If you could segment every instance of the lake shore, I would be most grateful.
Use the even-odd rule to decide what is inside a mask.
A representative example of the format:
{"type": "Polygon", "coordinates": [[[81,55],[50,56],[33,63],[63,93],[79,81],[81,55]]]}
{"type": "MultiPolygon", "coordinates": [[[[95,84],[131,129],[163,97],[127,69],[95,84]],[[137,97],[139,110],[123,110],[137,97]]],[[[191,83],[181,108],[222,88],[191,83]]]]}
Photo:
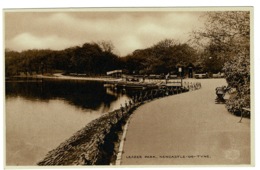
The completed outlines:
{"type": "Polygon", "coordinates": [[[119,79],[107,77],[93,77],[77,76],[71,76],[63,75],[60,73],[56,73],[52,75],[43,75],[37,74],[39,75],[25,76],[16,76],[7,78],[8,81],[8,79],[17,78],[27,78],[44,79],[55,79],[72,80],[78,80],[93,81],[110,82],[118,81],[119,79]]]}
{"type": "MultiPolygon", "coordinates": [[[[55,74],[47,75],[41,75],[41,74],[26,76],[15,76],[6,78],[6,80],[8,80],[14,78],[27,78],[44,79],[53,79],[70,80],[79,80],[92,81],[109,82],[115,82],[122,81],[122,78],[116,78],[105,76],[100,76],[90,77],[84,76],[78,75],[80,76],[72,75],[64,75],[61,73],[53,73],[55,74]]],[[[145,80],[144,82],[148,83],[152,83],[165,82],[165,79],[153,79],[145,78],[145,80]]],[[[176,78],[174,79],[168,79],[167,82],[175,82],[181,80],[176,78]]],[[[139,82],[143,81],[142,77],[140,81],[139,82]]],[[[183,80],[185,80],[184,78],[183,80]]]]}

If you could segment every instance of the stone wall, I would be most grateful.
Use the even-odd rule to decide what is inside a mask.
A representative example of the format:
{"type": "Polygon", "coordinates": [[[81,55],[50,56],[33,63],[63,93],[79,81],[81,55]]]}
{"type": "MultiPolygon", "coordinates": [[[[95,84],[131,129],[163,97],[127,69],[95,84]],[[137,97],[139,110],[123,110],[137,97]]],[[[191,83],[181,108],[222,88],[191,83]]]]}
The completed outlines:
{"type": "Polygon", "coordinates": [[[122,112],[121,110],[116,110],[110,113],[105,114],[99,118],[92,121],[85,127],[77,132],[70,138],[55,149],[49,152],[43,160],[38,163],[38,165],[109,165],[114,154],[114,143],[118,141],[118,132],[122,131],[122,127],[125,123],[129,115],[136,106],[132,106],[122,112]]]}

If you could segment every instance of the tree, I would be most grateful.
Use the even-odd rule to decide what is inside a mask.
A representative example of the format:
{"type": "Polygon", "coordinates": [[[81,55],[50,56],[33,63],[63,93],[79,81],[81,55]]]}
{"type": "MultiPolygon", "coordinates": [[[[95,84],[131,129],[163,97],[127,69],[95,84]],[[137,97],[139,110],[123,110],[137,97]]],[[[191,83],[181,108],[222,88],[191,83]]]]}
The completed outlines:
{"type": "Polygon", "coordinates": [[[77,46],[65,49],[60,51],[48,50],[37,50],[37,49],[22,51],[24,52],[16,52],[8,50],[5,51],[6,65],[6,76],[13,76],[23,72],[27,75],[27,73],[31,74],[34,72],[43,74],[48,73],[52,74],[54,70],[61,70],[65,73],[82,73],[90,75],[97,75],[104,74],[108,71],[114,69],[119,69],[121,66],[121,62],[118,56],[112,53],[112,47],[107,45],[105,51],[96,43],[86,43],[81,46],[77,46]]]}
{"type": "Polygon", "coordinates": [[[206,47],[205,48],[203,54],[202,52],[202,57],[201,62],[202,60],[203,70],[204,72],[213,73],[218,73],[222,71],[226,58],[221,54],[219,52],[220,48],[218,46],[211,44],[210,44],[206,47]]]}
{"type": "Polygon", "coordinates": [[[232,98],[232,99],[227,102],[227,106],[230,111],[235,112],[239,111],[240,113],[242,107],[250,107],[250,11],[223,11],[219,12],[209,12],[203,17],[206,17],[206,23],[204,29],[194,32],[194,37],[197,43],[214,49],[209,52],[224,61],[223,71],[225,72],[226,79],[229,86],[235,88],[237,92],[232,98]]]}
{"type": "Polygon", "coordinates": [[[135,50],[132,54],[127,56],[126,59],[127,68],[130,72],[134,72],[136,73],[138,72],[142,74],[160,74],[177,73],[177,68],[178,66],[189,67],[192,62],[193,64],[196,60],[197,54],[196,50],[191,47],[187,44],[176,43],[176,41],[172,39],[165,39],[148,48],[135,50]]]}
{"type": "Polygon", "coordinates": [[[206,19],[205,25],[203,29],[194,32],[194,37],[200,44],[211,43],[209,44],[219,45],[224,49],[227,51],[229,49],[231,45],[242,46],[248,46],[248,45],[250,38],[250,12],[246,11],[225,11],[221,12],[209,12],[205,15],[206,19]]]}
{"type": "Polygon", "coordinates": [[[111,53],[114,49],[115,48],[112,42],[113,41],[103,41],[105,40],[101,41],[97,42],[97,43],[104,52],[110,52],[111,53]]]}

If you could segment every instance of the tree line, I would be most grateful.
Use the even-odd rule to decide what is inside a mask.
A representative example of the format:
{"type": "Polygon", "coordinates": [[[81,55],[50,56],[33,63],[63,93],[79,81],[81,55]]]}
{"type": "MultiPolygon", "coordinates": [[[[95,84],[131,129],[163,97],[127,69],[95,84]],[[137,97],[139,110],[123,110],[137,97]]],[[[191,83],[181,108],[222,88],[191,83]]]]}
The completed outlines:
{"type": "Polygon", "coordinates": [[[45,49],[41,50],[35,49],[18,52],[6,49],[5,54],[5,65],[6,77],[18,75],[22,73],[29,75],[36,74],[51,74],[57,71],[61,71],[65,74],[73,73],[78,74],[83,74],[90,76],[105,75],[107,71],[118,69],[121,69],[128,74],[139,74],[144,75],[155,74],[178,74],[178,68],[183,68],[183,72],[186,73],[188,68],[201,72],[211,72],[215,73],[221,71],[224,64],[223,61],[218,63],[218,59],[214,59],[214,63],[209,63],[207,59],[207,53],[199,51],[186,43],[179,43],[173,39],[164,39],[148,48],[136,50],[127,56],[121,57],[113,53],[114,45],[110,42],[86,43],[81,46],[70,47],[63,50],[55,50],[45,49]]]}
{"type": "Polygon", "coordinates": [[[119,69],[123,69],[130,74],[156,74],[167,73],[172,71],[176,71],[177,66],[187,66],[196,60],[196,50],[186,44],[174,43],[174,40],[166,39],[149,48],[145,49],[137,50],[130,54],[124,57],[120,57],[112,52],[112,46],[103,42],[103,44],[93,43],[86,43],[81,46],[77,46],[58,51],[54,50],[40,50],[36,49],[19,52],[7,50],[5,52],[6,77],[10,76],[19,75],[21,72],[25,74],[43,74],[52,73],[58,70],[62,71],[65,73],[71,73],[91,75],[104,75],[108,71],[119,69]],[[106,47],[102,48],[105,43],[106,47]]]}
{"type": "Polygon", "coordinates": [[[174,74],[178,74],[178,68],[181,67],[186,68],[189,66],[195,67],[198,56],[197,51],[186,43],[178,43],[172,39],[165,39],[150,47],[149,48],[136,50],[132,54],[125,56],[124,60],[128,69],[130,73],[145,74],[166,74],[170,73],[174,74]]]}
{"type": "Polygon", "coordinates": [[[36,49],[19,52],[7,50],[5,52],[5,65],[6,77],[10,76],[19,75],[20,73],[31,74],[35,73],[38,74],[44,74],[53,73],[58,70],[67,73],[71,73],[91,75],[101,75],[106,73],[107,71],[120,68],[122,66],[120,58],[112,52],[110,48],[102,48],[102,46],[97,43],[86,43],[81,46],[77,46],[58,51],[56,50],[40,50],[36,49]]]}

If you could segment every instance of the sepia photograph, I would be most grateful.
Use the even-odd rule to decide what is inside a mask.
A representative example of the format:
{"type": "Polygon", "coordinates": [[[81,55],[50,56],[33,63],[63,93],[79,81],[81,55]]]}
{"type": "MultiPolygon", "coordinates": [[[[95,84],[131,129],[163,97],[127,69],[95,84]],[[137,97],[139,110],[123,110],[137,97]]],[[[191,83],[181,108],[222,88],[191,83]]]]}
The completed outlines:
{"type": "Polygon", "coordinates": [[[4,137],[5,167],[50,167],[71,166],[75,167],[90,166],[104,166],[115,167],[152,165],[183,166],[245,166],[249,167],[254,165],[254,110],[253,57],[253,7],[225,7],[181,8],[166,7],[162,8],[90,8],[44,9],[3,9],[4,53],[4,82],[5,90],[4,137]]]}

